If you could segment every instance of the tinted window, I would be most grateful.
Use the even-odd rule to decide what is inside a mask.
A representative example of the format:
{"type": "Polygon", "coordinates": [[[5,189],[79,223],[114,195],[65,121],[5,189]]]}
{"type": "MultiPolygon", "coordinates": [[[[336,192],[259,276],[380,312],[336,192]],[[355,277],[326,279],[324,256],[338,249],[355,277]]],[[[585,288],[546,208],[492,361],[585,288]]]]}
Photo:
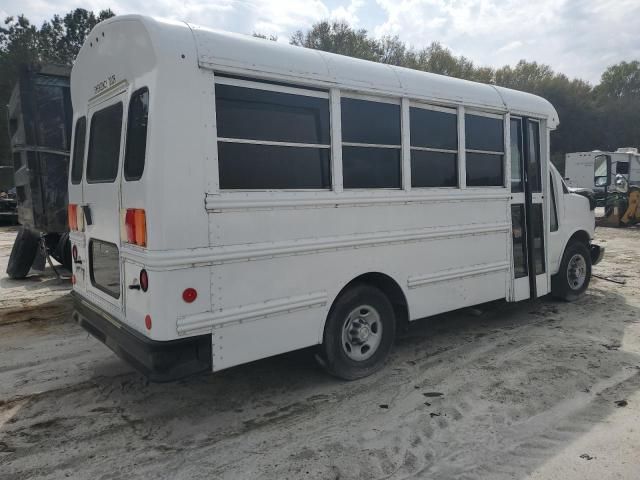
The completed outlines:
{"type": "Polygon", "coordinates": [[[529,153],[528,178],[532,193],[533,192],[542,192],[540,168],[540,150],[539,123],[530,121],[528,123],[528,139],[529,153]]]}
{"type": "Polygon", "coordinates": [[[218,142],[220,187],[224,189],[283,189],[330,188],[330,153],[328,149],[250,144],[222,142],[218,142]]]}
{"type": "Polygon", "coordinates": [[[119,260],[118,247],[114,244],[93,239],[89,243],[90,271],[90,277],[92,285],[115,298],[120,298],[120,283],[119,260]]]}
{"type": "Polygon", "coordinates": [[[504,152],[504,144],[503,123],[502,119],[469,114],[465,115],[465,129],[466,149],[499,152],[504,152]]]}
{"type": "Polygon", "coordinates": [[[512,227],[513,259],[514,267],[514,274],[515,278],[520,278],[528,275],[527,265],[526,250],[525,220],[524,213],[524,205],[511,205],[512,227]]]}
{"type": "Polygon", "coordinates": [[[618,161],[616,164],[616,174],[621,174],[625,175],[629,173],[629,163],[627,162],[622,162],[618,161]]]}
{"type": "Polygon", "coordinates": [[[522,151],[522,121],[519,119],[511,119],[510,126],[510,143],[511,165],[511,192],[523,192],[523,179],[522,170],[523,158],[522,151]]]}
{"type": "Polygon", "coordinates": [[[141,178],[144,168],[146,151],[149,97],[148,89],[146,87],[137,91],[132,95],[129,106],[127,129],[125,161],[124,162],[124,175],[126,180],[137,180],[141,178]]]}
{"type": "Polygon", "coordinates": [[[112,182],[117,177],[121,134],[123,107],[121,103],[117,103],[95,113],[91,119],[89,147],[87,166],[87,181],[96,183],[101,182],[112,182]]]}
{"type": "Polygon", "coordinates": [[[533,232],[532,238],[533,244],[533,250],[535,269],[535,274],[537,275],[545,272],[544,246],[543,231],[543,225],[542,204],[533,204],[531,210],[531,220],[533,232]]]}
{"type": "Polygon", "coordinates": [[[411,150],[411,181],[413,187],[453,187],[457,186],[457,154],[440,152],[416,150],[411,150]]]}
{"type": "Polygon", "coordinates": [[[435,148],[439,149],[458,150],[457,121],[457,114],[420,108],[410,107],[410,142],[411,146],[435,148]]]}
{"type": "Polygon", "coordinates": [[[466,182],[468,186],[503,186],[503,155],[466,152],[466,182]]]}
{"type": "Polygon", "coordinates": [[[401,183],[400,149],[386,148],[358,147],[344,146],[342,150],[343,164],[343,188],[400,188],[401,183]]]}
{"type": "Polygon", "coordinates": [[[71,171],[71,181],[73,184],[77,184],[81,182],[84,160],[84,156],[86,133],[86,117],[83,116],[76,121],[73,151],[73,155],[71,171]]]}
{"type": "Polygon", "coordinates": [[[558,230],[558,221],[556,200],[554,180],[552,175],[550,175],[551,200],[551,205],[550,209],[551,213],[550,226],[550,232],[554,232],[558,230]]]}
{"type": "Polygon", "coordinates": [[[400,105],[347,98],[341,98],[342,142],[390,145],[400,145],[401,141],[400,126],[400,105]]]}
{"type": "Polygon", "coordinates": [[[330,144],[329,110],[329,99],[220,84],[216,84],[216,113],[218,137],[299,143],[330,144]]]}

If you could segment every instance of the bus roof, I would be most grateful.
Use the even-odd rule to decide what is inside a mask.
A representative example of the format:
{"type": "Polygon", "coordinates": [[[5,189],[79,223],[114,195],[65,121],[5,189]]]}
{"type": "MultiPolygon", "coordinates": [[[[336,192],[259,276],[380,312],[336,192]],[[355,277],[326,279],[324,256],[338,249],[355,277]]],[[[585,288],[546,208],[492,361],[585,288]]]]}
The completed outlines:
{"type": "Polygon", "coordinates": [[[555,128],[559,122],[557,112],[546,99],[528,93],[476,82],[319,51],[255,37],[139,15],[114,16],[96,26],[96,30],[107,27],[108,24],[125,20],[138,20],[146,29],[158,59],[163,56],[163,47],[172,44],[170,37],[177,34],[176,27],[180,25],[191,30],[195,43],[199,66],[219,72],[327,88],[336,87],[340,89],[387,96],[402,96],[443,105],[463,105],[480,109],[501,112],[509,111],[513,113],[546,119],[548,128],[555,128]]]}

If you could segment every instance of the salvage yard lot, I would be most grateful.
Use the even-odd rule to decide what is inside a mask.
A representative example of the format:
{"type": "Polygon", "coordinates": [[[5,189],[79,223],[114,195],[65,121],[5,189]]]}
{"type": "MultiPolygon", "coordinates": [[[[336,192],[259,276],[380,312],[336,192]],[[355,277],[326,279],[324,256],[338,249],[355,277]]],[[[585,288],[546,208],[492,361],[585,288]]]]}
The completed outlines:
{"type": "MultiPolygon", "coordinates": [[[[597,229],[598,241],[607,248],[604,261],[593,270],[599,275],[627,281],[625,286],[596,278],[585,296],[571,305],[547,298],[518,304],[499,303],[442,315],[414,323],[397,341],[389,362],[383,371],[357,382],[343,382],[327,376],[314,362],[310,350],[291,353],[216,373],[167,384],[150,384],[72,322],[67,280],[58,280],[50,273],[21,282],[0,278],[0,478],[5,479],[85,478],[214,479],[265,478],[269,479],[488,478],[558,478],[640,478],[640,230],[597,229]]],[[[0,267],[3,273],[16,229],[0,227],[0,267]]]]}

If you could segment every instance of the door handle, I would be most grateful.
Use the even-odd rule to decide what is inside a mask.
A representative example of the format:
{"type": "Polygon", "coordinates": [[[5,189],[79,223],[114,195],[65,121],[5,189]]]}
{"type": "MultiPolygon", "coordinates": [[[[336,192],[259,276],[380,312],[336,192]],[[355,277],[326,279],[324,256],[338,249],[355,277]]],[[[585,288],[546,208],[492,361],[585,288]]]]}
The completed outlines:
{"type": "Polygon", "coordinates": [[[90,207],[87,203],[87,205],[82,205],[82,208],[86,224],[88,225],[92,225],[93,224],[92,220],[92,216],[90,207]]]}

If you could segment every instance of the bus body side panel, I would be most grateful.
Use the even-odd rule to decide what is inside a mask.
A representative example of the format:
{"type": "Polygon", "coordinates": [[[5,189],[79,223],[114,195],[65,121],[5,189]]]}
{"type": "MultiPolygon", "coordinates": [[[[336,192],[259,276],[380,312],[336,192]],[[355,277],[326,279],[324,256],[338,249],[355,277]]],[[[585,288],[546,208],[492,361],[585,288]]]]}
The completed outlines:
{"type": "Polygon", "coordinates": [[[178,331],[184,334],[213,333],[213,369],[217,370],[272,355],[321,343],[325,321],[331,305],[343,287],[356,277],[369,272],[383,273],[393,278],[404,292],[412,320],[458,308],[507,297],[509,265],[508,244],[510,227],[505,217],[507,197],[505,192],[493,190],[493,198],[478,201],[478,192],[442,191],[438,199],[409,203],[393,203],[393,192],[387,192],[391,202],[384,206],[373,202],[336,207],[321,203],[306,208],[274,207],[270,209],[236,208],[230,200],[210,199],[211,244],[211,272],[212,312],[178,319],[178,331]]]}

